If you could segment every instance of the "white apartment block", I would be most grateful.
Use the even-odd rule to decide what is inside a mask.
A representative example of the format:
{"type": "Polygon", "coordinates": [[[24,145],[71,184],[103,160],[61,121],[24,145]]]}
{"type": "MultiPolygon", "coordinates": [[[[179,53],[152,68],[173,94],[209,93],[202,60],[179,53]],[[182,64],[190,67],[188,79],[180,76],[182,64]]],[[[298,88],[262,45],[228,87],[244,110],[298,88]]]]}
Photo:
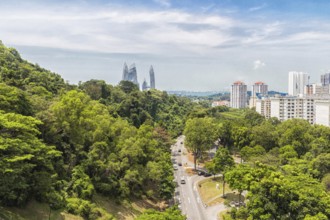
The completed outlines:
{"type": "Polygon", "coordinates": [[[275,97],[257,100],[256,105],[256,111],[267,118],[274,117],[278,118],[281,121],[283,121],[294,118],[306,119],[309,123],[314,124],[315,122],[315,115],[314,98],[310,97],[302,97],[304,98],[287,96],[288,97],[275,97]]]}
{"type": "Polygon", "coordinates": [[[315,124],[323,125],[326,126],[330,126],[330,101],[329,99],[327,100],[316,100],[315,103],[315,124]]]}
{"type": "Polygon", "coordinates": [[[292,71],[290,72],[289,73],[288,90],[288,94],[292,96],[302,96],[304,93],[305,85],[309,84],[308,83],[308,74],[303,72],[298,72],[292,71]]]}
{"type": "Polygon", "coordinates": [[[264,98],[262,99],[257,99],[256,102],[256,106],[255,104],[256,110],[256,111],[262,115],[266,118],[269,119],[271,116],[271,100],[268,98],[264,98]]]}
{"type": "Polygon", "coordinates": [[[231,87],[230,100],[230,107],[235,108],[243,108],[247,107],[247,85],[240,81],[235,81],[231,87]]]}

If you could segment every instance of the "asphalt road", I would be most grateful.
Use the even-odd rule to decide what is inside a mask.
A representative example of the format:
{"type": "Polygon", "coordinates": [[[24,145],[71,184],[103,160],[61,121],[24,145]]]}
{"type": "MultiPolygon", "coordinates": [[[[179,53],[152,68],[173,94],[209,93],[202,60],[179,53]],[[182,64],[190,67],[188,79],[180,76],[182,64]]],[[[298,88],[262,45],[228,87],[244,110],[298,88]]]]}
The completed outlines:
{"type": "Polygon", "coordinates": [[[197,184],[200,180],[205,179],[205,177],[196,175],[188,176],[183,167],[193,167],[194,164],[187,159],[187,151],[184,147],[183,143],[184,141],[184,137],[180,136],[172,147],[172,157],[173,165],[178,168],[174,173],[177,186],[175,190],[175,199],[179,205],[179,206],[182,211],[182,213],[186,215],[188,220],[216,220],[219,212],[225,209],[224,205],[220,204],[210,207],[206,207],[201,200],[198,193],[197,188],[197,184]],[[181,182],[182,178],[186,181],[183,185],[181,182]],[[182,162],[182,166],[177,165],[182,162]]]}

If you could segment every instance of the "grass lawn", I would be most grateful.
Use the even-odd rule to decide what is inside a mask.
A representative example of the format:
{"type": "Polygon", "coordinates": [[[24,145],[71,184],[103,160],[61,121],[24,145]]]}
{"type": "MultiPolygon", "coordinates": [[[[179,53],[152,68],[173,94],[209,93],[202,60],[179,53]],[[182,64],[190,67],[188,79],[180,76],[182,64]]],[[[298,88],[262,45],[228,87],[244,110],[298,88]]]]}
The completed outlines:
{"type": "MultiPolygon", "coordinates": [[[[216,178],[209,178],[205,180],[203,180],[198,183],[199,188],[198,186],[199,193],[203,202],[209,206],[218,203],[224,202],[224,198],[221,198],[223,191],[223,187],[222,189],[223,184],[221,176],[216,178]],[[216,188],[217,184],[219,184],[219,185],[218,189],[216,188]]],[[[227,183],[225,186],[225,194],[231,193],[233,192],[229,187],[227,183]]]]}
{"type": "Polygon", "coordinates": [[[240,110],[232,110],[228,112],[222,112],[221,115],[228,119],[240,119],[244,117],[244,112],[240,110]]]}
{"type": "MultiPolygon", "coordinates": [[[[226,182],[225,187],[225,194],[226,198],[222,198],[223,190],[222,185],[223,187],[222,177],[218,177],[214,179],[213,178],[209,178],[205,180],[200,181],[198,184],[198,190],[201,198],[203,202],[209,206],[211,206],[220,203],[224,203],[225,199],[229,201],[229,202],[233,201],[238,202],[239,200],[239,195],[237,191],[234,191],[230,189],[228,184],[226,182]],[[217,184],[219,184],[219,186],[217,189],[217,184]]],[[[244,196],[241,195],[241,201],[244,201],[244,196]]]]}

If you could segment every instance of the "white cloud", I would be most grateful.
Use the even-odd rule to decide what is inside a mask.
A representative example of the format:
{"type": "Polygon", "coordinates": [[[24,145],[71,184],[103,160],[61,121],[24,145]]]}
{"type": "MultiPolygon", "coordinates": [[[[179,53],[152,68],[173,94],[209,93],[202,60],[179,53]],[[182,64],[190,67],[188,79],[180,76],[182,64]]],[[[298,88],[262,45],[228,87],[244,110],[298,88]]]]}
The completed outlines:
{"type": "MultiPolygon", "coordinates": [[[[278,17],[257,17],[257,8],[251,9],[250,18],[239,13],[239,8],[222,8],[218,10],[217,6],[206,8],[207,14],[202,9],[198,12],[187,9],[176,9],[171,6],[156,10],[145,7],[118,5],[89,6],[87,1],[83,4],[75,4],[69,3],[52,5],[27,3],[22,7],[8,1],[5,6],[0,0],[0,38],[5,44],[13,46],[18,45],[59,48],[67,50],[88,51],[117,54],[121,53],[126,55],[118,56],[120,66],[127,57],[136,59],[135,54],[143,54],[144,58],[137,57],[149,64],[149,60],[154,58],[158,62],[162,62],[162,68],[158,67],[159,72],[164,67],[163,83],[167,80],[169,85],[172,79],[188,73],[197,76],[192,80],[187,81],[185,76],[178,81],[186,82],[187,89],[191,83],[199,86],[198,78],[202,73],[205,88],[210,82],[222,89],[222,84],[229,85],[237,75],[253,80],[266,80],[258,78],[259,71],[250,71],[249,76],[246,75],[247,70],[263,68],[263,76],[273,77],[274,82],[281,79],[280,86],[285,84],[285,77],[276,77],[281,73],[287,74],[288,69],[302,69],[311,72],[321,68],[329,69],[328,59],[330,55],[330,25],[327,20],[315,19],[282,20],[278,17]],[[232,9],[238,10],[231,13],[225,11],[232,9]],[[211,78],[207,78],[211,72],[215,73],[211,78]],[[265,63],[259,59],[267,60],[267,69],[265,63]],[[172,74],[171,78],[166,74],[172,74]]],[[[51,62],[52,58],[46,61],[51,62]]]]}
{"type": "Polygon", "coordinates": [[[146,9],[134,10],[136,9],[123,9],[119,7],[110,6],[105,8],[72,8],[68,7],[64,10],[57,8],[44,7],[44,8],[18,9],[13,13],[7,10],[0,10],[0,30],[3,35],[2,39],[5,43],[23,45],[49,47],[107,52],[128,53],[161,53],[164,48],[172,48],[179,47],[178,52],[182,49],[185,51],[197,51],[202,52],[226,41],[229,36],[224,31],[234,25],[234,21],[229,18],[216,15],[203,15],[197,16],[194,14],[177,10],[167,10],[153,11],[146,9]],[[188,30],[183,27],[196,27],[196,30],[188,30]],[[161,46],[167,43],[166,47],[161,46]]]}
{"type": "Polygon", "coordinates": [[[266,66],[266,64],[260,60],[256,60],[253,62],[254,68],[254,70],[260,69],[261,68],[265,66],[266,66]]]}

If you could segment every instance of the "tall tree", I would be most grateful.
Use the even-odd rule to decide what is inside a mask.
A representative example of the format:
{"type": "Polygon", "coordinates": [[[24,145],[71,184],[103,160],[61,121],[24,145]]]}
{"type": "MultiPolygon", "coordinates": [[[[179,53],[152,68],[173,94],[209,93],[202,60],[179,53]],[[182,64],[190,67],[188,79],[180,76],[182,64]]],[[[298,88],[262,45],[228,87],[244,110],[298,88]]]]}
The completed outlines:
{"type": "Polygon", "coordinates": [[[0,203],[7,205],[21,205],[25,203],[29,197],[35,196],[38,199],[43,201],[47,200],[47,193],[51,191],[52,175],[54,174],[53,161],[54,160],[61,156],[61,152],[55,150],[55,147],[47,146],[38,138],[39,133],[37,126],[42,123],[34,118],[12,113],[8,113],[6,114],[0,113],[0,199],[0,203]]]}
{"type": "Polygon", "coordinates": [[[216,153],[214,159],[213,157],[214,169],[216,173],[222,172],[223,180],[223,197],[225,197],[225,173],[235,164],[234,160],[230,154],[230,152],[225,148],[219,148],[216,153]]]}
{"type": "Polygon", "coordinates": [[[214,142],[216,138],[216,127],[211,118],[192,118],[194,119],[189,119],[186,123],[185,129],[184,132],[185,138],[185,146],[193,153],[194,159],[194,166],[196,170],[196,163],[197,159],[200,155],[211,147],[214,142]]]}

